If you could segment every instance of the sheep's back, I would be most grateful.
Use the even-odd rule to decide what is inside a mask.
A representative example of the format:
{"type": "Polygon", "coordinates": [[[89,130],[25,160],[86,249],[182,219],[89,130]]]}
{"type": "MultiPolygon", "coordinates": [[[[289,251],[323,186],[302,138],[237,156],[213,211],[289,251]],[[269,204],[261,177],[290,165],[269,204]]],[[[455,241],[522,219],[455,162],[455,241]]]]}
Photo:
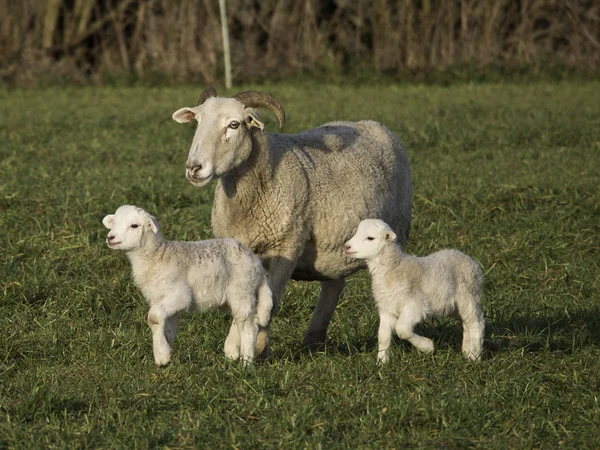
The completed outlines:
{"type": "Polygon", "coordinates": [[[295,149],[301,153],[301,158],[309,164],[307,170],[310,176],[310,214],[308,218],[311,229],[311,237],[298,264],[294,277],[302,279],[335,278],[346,276],[364,266],[364,262],[346,258],[343,251],[344,244],[354,233],[360,221],[367,218],[378,218],[388,223],[397,234],[400,242],[404,245],[409,234],[412,199],[410,167],[401,143],[391,131],[379,123],[371,121],[355,122],[333,122],[294,136],[296,143],[295,149]]]}

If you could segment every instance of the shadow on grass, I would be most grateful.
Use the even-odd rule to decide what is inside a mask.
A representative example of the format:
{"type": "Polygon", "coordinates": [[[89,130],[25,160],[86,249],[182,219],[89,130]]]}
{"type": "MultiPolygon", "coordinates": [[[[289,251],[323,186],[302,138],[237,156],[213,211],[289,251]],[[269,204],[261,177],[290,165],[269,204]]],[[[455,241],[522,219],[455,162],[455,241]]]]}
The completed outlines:
{"type": "Polygon", "coordinates": [[[501,353],[517,349],[529,352],[561,352],[570,354],[587,347],[600,345],[600,308],[595,307],[588,309],[583,309],[573,312],[563,312],[553,311],[547,314],[529,315],[523,315],[497,321],[488,321],[488,327],[486,333],[487,342],[485,347],[488,352],[495,353],[501,353]]]}
{"type": "MultiPolygon", "coordinates": [[[[600,345],[600,307],[582,309],[571,313],[555,311],[544,314],[515,316],[499,320],[487,319],[483,359],[491,358],[496,354],[514,351],[524,351],[530,353],[557,353],[572,354],[587,347],[600,345]]],[[[348,356],[359,353],[374,353],[377,348],[377,336],[373,335],[365,338],[342,342],[329,340],[325,345],[310,348],[298,346],[292,352],[284,350],[275,353],[270,357],[276,360],[280,358],[297,361],[308,355],[338,354],[344,356],[348,356]]],[[[436,351],[452,349],[460,354],[462,342],[462,327],[460,321],[449,319],[438,319],[418,325],[416,332],[434,340],[436,351]]],[[[399,346],[405,351],[417,351],[410,343],[395,337],[393,346],[399,346]]]]}

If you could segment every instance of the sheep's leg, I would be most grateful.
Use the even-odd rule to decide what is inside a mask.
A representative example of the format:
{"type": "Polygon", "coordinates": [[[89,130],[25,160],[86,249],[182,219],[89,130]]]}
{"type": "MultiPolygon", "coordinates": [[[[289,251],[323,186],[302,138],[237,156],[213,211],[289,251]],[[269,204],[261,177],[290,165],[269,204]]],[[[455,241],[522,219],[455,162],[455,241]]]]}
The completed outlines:
{"type": "MultiPolygon", "coordinates": [[[[279,256],[272,259],[269,267],[268,282],[272,292],[273,305],[271,319],[278,309],[280,299],[285,289],[285,286],[292,274],[296,264],[296,258],[287,258],[283,256],[279,256]]],[[[258,333],[256,340],[256,356],[264,359],[270,355],[269,341],[269,332],[270,326],[259,326],[258,333]]]]}
{"type": "Polygon", "coordinates": [[[313,313],[313,314],[303,341],[303,346],[314,347],[325,343],[326,339],[327,329],[339,298],[344,288],[345,281],[344,278],[335,280],[321,282],[321,292],[313,313]]]}
{"type": "Polygon", "coordinates": [[[401,315],[396,322],[395,327],[396,332],[399,338],[407,340],[420,351],[426,353],[431,353],[434,349],[434,345],[432,340],[428,338],[419,335],[414,332],[414,326],[420,322],[423,317],[423,313],[419,308],[409,304],[404,307],[401,315]]]}
{"type": "Polygon", "coordinates": [[[165,336],[170,346],[173,347],[177,333],[178,329],[178,313],[166,319],[165,325],[165,336]]]}
{"type": "Polygon", "coordinates": [[[240,357],[240,335],[236,321],[233,319],[231,327],[229,333],[225,341],[224,350],[226,356],[231,359],[236,360],[240,357]]]}
{"type": "Polygon", "coordinates": [[[155,362],[158,366],[163,366],[169,364],[171,353],[171,345],[168,340],[174,342],[177,322],[177,314],[186,309],[189,302],[184,299],[179,301],[174,301],[170,300],[159,303],[153,305],[149,310],[147,321],[152,331],[153,337],[153,350],[155,362]]]}
{"type": "Polygon", "coordinates": [[[258,328],[256,322],[251,318],[236,320],[240,341],[240,351],[241,357],[245,365],[251,364],[254,360],[257,330],[258,328]]]}
{"type": "Polygon", "coordinates": [[[380,321],[378,333],[378,350],[377,359],[379,363],[384,364],[388,362],[389,358],[389,351],[391,344],[396,317],[386,313],[380,312],[380,321]]]}

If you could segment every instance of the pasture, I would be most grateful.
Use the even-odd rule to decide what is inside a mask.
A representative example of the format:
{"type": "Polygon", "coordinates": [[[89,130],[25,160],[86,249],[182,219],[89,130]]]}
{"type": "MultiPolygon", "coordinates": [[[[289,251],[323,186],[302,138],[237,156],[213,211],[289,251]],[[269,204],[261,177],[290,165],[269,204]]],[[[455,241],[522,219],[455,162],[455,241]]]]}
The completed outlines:
{"type": "MultiPolygon", "coordinates": [[[[413,226],[406,251],[420,256],[447,247],[462,249],[482,264],[485,276],[483,302],[487,323],[483,360],[473,365],[460,356],[461,329],[454,320],[436,320],[419,326],[423,335],[434,338],[437,353],[427,357],[396,338],[388,367],[375,365],[378,317],[365,271],[350,278],[330,326],[327,346],[311,354],[299,348],[318,291],[316,283],[290,282],[272,326],[272,358],[249,371],[225,359],[222,348],[230,320],[219,312],[183,316],[170,367],[154,367],[146,303],[131,281],[128,258],[107,248],[101,219],[124,203],[138,204],[156,216],[167,239],[210,238],[210,213],[214,184],[197,190],[184,178],[184,167],[194,128],[171,121],[171,113],[180,107],[194,105],[202,87],[68,88],[0,91],[0,448],[402,448],[406,447],[557,448],[599,448],[600,388],[600,82],[564,82],[554,83],[455,85],[449,87],[401,85],[338,86],[299,83],[241,87],[269,91],[281,101],[287,112],[286,132],[292,133],[333,120],[375,119],[389,126],[404,142],[413,172],[413,226]]],[[[268,131],[276,132],[276,118],[264,111],[268,131]]]]}

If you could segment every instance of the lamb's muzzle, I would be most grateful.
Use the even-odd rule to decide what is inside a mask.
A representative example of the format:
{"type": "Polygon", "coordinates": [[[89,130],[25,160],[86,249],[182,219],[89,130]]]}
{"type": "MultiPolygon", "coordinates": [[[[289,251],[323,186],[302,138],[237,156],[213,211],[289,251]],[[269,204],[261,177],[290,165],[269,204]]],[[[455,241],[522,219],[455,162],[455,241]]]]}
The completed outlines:
{"type": "Polygon", "coordinates": [[[122,242],[116,242],[114,241],[116,237],[115,235],[109,234],[106,241],[108,246],[111,247],[115,246],[121,243],[122,242]]]}

